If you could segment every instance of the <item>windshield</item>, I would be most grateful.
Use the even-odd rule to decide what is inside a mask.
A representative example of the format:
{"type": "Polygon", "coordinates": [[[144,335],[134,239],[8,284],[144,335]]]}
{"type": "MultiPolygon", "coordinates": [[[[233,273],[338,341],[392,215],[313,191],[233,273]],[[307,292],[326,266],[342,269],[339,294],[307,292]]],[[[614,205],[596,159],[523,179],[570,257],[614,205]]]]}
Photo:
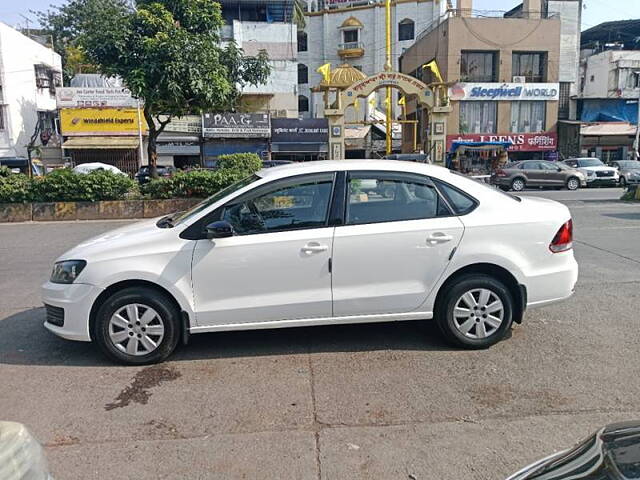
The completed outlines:
{"type": "Polygon", "coordinates": [[[207,198],[190,209],[179,214],[172,218],[172,224],[177,225],[187,220],[226,196],[252,183],[260,178],[259,175],[253,175],[245,178],[219,191],[213,195],[207,198]]]}
{"type": "Polygon", "coordinates": [[[640,169],[640,161],[618,161],[617,164],[618,164],[620,168],[627,169],[640,169]]]}
{"type": "Polygon", "coordinates": [[[603,162],[598,159],[593,158],[595,159],[589,159],[579,160],[579,166],[582,167],[587,167],[604,166],[603,162]]]}

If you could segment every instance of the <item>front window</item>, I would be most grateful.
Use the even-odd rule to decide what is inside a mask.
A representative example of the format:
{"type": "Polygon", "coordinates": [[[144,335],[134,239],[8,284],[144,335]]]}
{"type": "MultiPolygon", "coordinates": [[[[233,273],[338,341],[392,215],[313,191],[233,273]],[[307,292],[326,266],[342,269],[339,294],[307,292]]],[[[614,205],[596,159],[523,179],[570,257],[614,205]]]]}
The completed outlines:
{"type": "Polygon", "coordinates": [[[511,131],[523,133],[537,132],[541,132],[545,130],[545,101],[519,101],[511,103],[511,131]]]}
{"type": "Polygon", "coordinates": [[[345,44],[348,43],[357,43],[359,40],[358,29],[352,29],[350,30],[344,30],[343,33],[343,41],[345,44]]]}
{"type": "Polygon", "coordinates": [[[398,28],[399,41],[412,40],[414,39],[414,25],[415,25],[413,21],[409,19],[404,19],[399,23],[398,28]]]}
{"type": "Polygon", "coordinates": [[[481,52],[463,51],[461,56],[460,69],[461,80],[464,82],[492,82],[497,81],[497,52],[481,52]]]}
{"type": "Polygon", "coordinates": [[[577,164],[581,167],[592,167],[603,166],[604,164],[601,160],[594,158],[592,159],[587,159],[579,160],[577,164]]]}
{"type": "Polygon", "coordinates": [[[435,188],[430,182],[415,175],[407,175],[383,172],[373,174],[369,172],[357,172],[349,174],[346,225],[352,225],[434,218],[440,216],[446,216],[451,214],[435,188]]]}
{"type": "Polygon", "coordinates": [[[512,64],[512,72],[513,76],[520,76],[524,77],[526,82],[545,82],[546,53],[541,52],[535,53],[528,52],[526,53],[513,53],[512,64]]]}
{"type": "Polygon", "coordinates": [[[306,228],[316,228],[326,226],[328,219],[329,208],[334,177],[333,172],[313,175],[308,175],[301,178],[291,178],[275,182],[264,187],[258,187],[258,192],[249,192],[223,207],[220,219],[231,223],[237,235],[245,235],[306,228]]]}
{"type": "Polygon", "coordinates": [[[459,133],[463,134],[474,133],[496,133],[497,115],[497,102],[493,101],[484,102],[478,101],[467,101],[465,102],[460,102],[459,133]]]}

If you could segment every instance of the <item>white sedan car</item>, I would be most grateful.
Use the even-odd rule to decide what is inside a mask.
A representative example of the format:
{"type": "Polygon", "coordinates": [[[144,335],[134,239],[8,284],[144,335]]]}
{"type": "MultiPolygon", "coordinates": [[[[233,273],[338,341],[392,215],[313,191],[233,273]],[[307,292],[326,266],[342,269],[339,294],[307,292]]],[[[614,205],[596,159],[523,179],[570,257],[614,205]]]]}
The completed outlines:
{"type": "Polygon", "coordinates": [[[485,348],[501,340],[514,322],[522,322],[525,310],[565,299],[571,295],[579,273],[572,249],[572,221],[567,207],[549,200],[511,196],[440,167],[412,162],[351,160],[311,162],[266,169],[210,197],[192,209],[172,217],[143,221],[86,241],[59,257],[41,291],[47,314],[45,328],[70,340],[93,341],[112,359],[133,365],[162,361],[193,333],[336,324],[435,319],[447,340],[464,348],[485,348]]]}

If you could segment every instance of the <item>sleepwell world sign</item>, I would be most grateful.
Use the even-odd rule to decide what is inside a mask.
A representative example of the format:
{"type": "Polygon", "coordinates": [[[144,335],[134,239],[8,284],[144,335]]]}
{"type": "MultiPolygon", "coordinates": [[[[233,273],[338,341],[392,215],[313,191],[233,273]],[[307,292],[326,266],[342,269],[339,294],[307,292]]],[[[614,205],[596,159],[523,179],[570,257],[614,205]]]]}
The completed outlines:
{"type": "Polygon", "coordinates": [[[451,100],[460,101],[508,101],[531,100],[555,101],[559,100],[559,83],[458,83],[449,88],[449,96],[451,100]]]}
{"type": "Polygon", "coordinates": [[[271,131],[269,114],[247,113],[205,113],[202,117],[202,131],[204,137],[217,138],[235,138],[258,137],[269,138],[271,131]]]}

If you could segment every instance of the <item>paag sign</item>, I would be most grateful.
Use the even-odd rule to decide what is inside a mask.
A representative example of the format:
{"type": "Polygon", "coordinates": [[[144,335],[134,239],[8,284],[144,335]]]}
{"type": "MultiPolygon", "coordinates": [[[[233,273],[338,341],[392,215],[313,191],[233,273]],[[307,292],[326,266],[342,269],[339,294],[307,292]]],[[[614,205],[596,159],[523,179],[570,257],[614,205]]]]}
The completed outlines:
{"type": "Polygon", "coordinates": [[[328,140],[328,122],[327,118],[298,119],[275,118],[271,120],[271,133],[272,143],[326,143],[328,140]]]}
{"type": "Polygon", "coordinates": [[[539,133],[520,133],[498,134],[471,134],[447,135],[447,151],[451,150],[452,142],[457,141],[482,142],[511,142],[512,145],[508,148],[508,151],[553,151],[557,149],[557,134],[554,132],[543,132],[539,133]]]}
{"type": "Polygon", "coordinates": [[[265,114],[249,113],[245,114],[239,113],[224,113],[218,114],[208,113],[203,115],[202,121],[203,133],[203,137],[223,138],[270,137],[270,128],[269,115],[265,114]]]}
{"type": "Polygon", "coordinates": [[[137,107],[137,100],[132,97],[129,90],[121,87],[117,88],[98,87],[92,88],[61,87],[56,89],[56,103],[58,108],[79,108],[102,107],[137,107]]]}
{"type": "Polygon", "coordinates": [[[140,126],[139,121],[141,122],[142,133],[146,135],[147,129],[147,125],[143,116],[138,114],[138,109],[124,109],[106,108],[102,109],[84,108],[77,109],[64,109],[60,110],[60,115],[62,135],[67,136],[110,135],[138,135],[140,126]]]}
{"type": "Polygon", "coordinates": [[[559,83],[458,83],[449,88],[449,96],[451,100],[460,101],[507,101],[530,100],[538,100],[557,101],[559,98],[559,83]]]}

